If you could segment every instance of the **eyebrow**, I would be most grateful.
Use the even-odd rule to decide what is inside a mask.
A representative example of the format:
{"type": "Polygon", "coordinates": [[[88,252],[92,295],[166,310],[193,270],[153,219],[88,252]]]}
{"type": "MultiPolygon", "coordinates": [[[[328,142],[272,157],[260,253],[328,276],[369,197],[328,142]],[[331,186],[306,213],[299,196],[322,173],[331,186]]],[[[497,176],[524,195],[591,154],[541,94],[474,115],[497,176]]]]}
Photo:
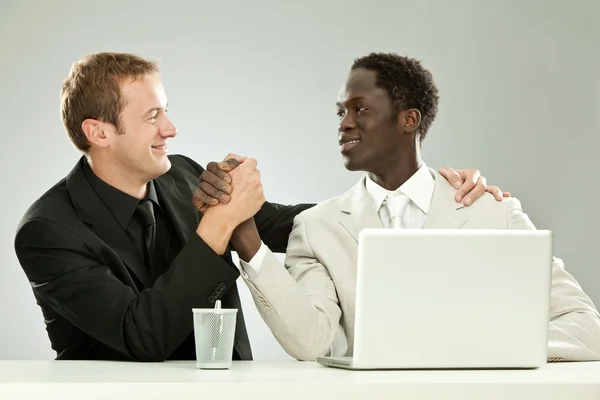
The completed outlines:
{"type": "MultiPolygon", "coordinates": [[[[164,107],[156,106],[158,107],[153,107],[145,112],[143,115],[147,115],[153,112],[162,110],[163,108],[164,107]]],[[[167,103],[164,108],[165,110],[168,106],[168,103],[167,103]]]]}
{"type": "MultiPolygon", "coordinates": [[[[353,97],[345,101],[344,103],[347,103],[353,101],[365,99],[367,97],[364,95],[359,95],[354,97],[353,97]]],[[[338,101],[336,101],[336,106],[338,107],[342,107],[344,104],[338,101]]]]}

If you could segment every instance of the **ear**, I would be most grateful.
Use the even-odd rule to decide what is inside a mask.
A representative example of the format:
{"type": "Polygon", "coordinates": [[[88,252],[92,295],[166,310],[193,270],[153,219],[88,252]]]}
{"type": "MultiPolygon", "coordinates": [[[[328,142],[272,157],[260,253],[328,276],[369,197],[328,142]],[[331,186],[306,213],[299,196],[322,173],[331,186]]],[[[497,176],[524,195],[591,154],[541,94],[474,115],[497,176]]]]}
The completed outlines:
{"type": "Polygon", "coordinates": [[[107,147],[109,144],[109,140],[106,134],[105,129],[107,128],[107,124],[104,123],[95,119],[85,119],[82,124],[81,127],[87,138],[90,143],[100,147],[107,147]]]}
{"type": "Polygon", "coordinates": [[[408,134],[412,134],[417,132],[420,126],[421,120],[421,112],[417,109],[408,109],[400,111],[398,121],[399,127],[403,132],[408,134]]]}

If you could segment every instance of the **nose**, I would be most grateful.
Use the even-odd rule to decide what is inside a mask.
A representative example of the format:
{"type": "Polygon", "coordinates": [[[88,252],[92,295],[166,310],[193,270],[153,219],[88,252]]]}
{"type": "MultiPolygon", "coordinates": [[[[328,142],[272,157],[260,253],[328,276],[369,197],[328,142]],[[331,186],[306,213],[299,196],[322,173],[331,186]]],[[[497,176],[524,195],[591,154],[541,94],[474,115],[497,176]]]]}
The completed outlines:
{"type": "Polygon", "coordinates": [[[341,120],[338,129],[339,132],[345,132],[356,128],[355,122],[354,122],[352,117],[351,117],[350,113],[346,113],[344,117],[341,120]]]}
{"type": "Polygon", "coordinates": [[[160,129],[160,135],[165,138],[170,137],[175,137],[178,133],[178,131],[176,127],[169,118],[165,115],[163,124],[160,129]]]}

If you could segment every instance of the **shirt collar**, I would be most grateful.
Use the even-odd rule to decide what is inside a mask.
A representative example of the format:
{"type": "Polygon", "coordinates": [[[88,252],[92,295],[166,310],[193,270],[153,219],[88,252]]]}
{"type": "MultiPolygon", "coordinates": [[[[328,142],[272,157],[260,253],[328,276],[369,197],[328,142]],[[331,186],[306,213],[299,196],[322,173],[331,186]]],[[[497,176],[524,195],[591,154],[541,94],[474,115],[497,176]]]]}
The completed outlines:
{"type": "Polygon", "coordinates": [[[396,191],[390,191],[382,187],[376,183],[367,175],[365,182],[365,186],[367,191],[371,197],[377,212],[389,194],[396,192],[402,192],[426,214],[428,214],[430,205],[434,190],[435,184],[435,180],[425,163],[423,162],[419,169],[403,184],[396,191]]]}
{"type": "Polygon", "coordinates": [[[115,217],[121,226],[125,229],[129,223],[139,203],[145,200],[152,200],[158,207],[159,203],[154,183],[150,181],[147,186],[147,192],[145,198],[140,200],[126,193],[121,191],[110,185],[98,177],[92,170],[86,160],[83,164],[84,174],[93,189],[102,201],[115,217]]]}

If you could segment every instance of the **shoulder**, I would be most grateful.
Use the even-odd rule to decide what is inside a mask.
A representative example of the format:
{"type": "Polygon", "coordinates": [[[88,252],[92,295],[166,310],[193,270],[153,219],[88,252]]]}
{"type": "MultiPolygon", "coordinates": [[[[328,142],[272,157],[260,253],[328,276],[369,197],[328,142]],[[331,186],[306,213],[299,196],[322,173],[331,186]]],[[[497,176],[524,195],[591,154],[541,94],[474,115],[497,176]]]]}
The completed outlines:
{"type": "Polygon", "coordinates": [[[499,202],[492,194],[486,192],[479,198],[468,207],[464,207],[474,212],[489,213],[498,213],[505,214],[511,211],[516,209],[521,210],[521,203],[516,197],[504,198],[499,202]]]}
{"type": "Polygon", "coordinates": [[[66,184],[66,178],[63,178],[34,201],[27,209],[23,215],[17,227],[17,231],[25,224],[33,220],[47,220],[51,221],[59,219],[69,213],[74,213],[74,208],[72,204],[66,184]]]}
{"type": "Polygon", "coordinates": [[[498,215],[502,214],[504,215],[511,210],[516,209],[520,209],[521,205],[520,201],[516,197],[504,198],[499,202],[492,194],[486,192],[478,198],[469,206],[460,207],[455,198],[457,191],[447,180],[437,173],[435,173],[434,205],[451,205],[456,208],[461,208],[461,212],[472,214],[498,215]]]}
{"type": "Polygon", "coordinates": [[[522,210],[520,201],[516,198],[503,198],[500,202],[492,194],[486,193],[468,207],[463,207],[458,211],[473,224],[481,227],[492,228],[502,227],[508,229],[521,229],[525,228],[530,229],[531,223],[528,217],[522,210]]]}
{"type": "Polygon", "coordinates": [[[17,225],[13,240],[14,251],[21,262],[25,256],[34,257],[40,252],[34,249],[53,249],[76,248],[80,251],[84,251],[82,240],[77,233],[87,228],[79,218],[64,180],[61,181],[44,193],[28,207],[17,225]]]}

